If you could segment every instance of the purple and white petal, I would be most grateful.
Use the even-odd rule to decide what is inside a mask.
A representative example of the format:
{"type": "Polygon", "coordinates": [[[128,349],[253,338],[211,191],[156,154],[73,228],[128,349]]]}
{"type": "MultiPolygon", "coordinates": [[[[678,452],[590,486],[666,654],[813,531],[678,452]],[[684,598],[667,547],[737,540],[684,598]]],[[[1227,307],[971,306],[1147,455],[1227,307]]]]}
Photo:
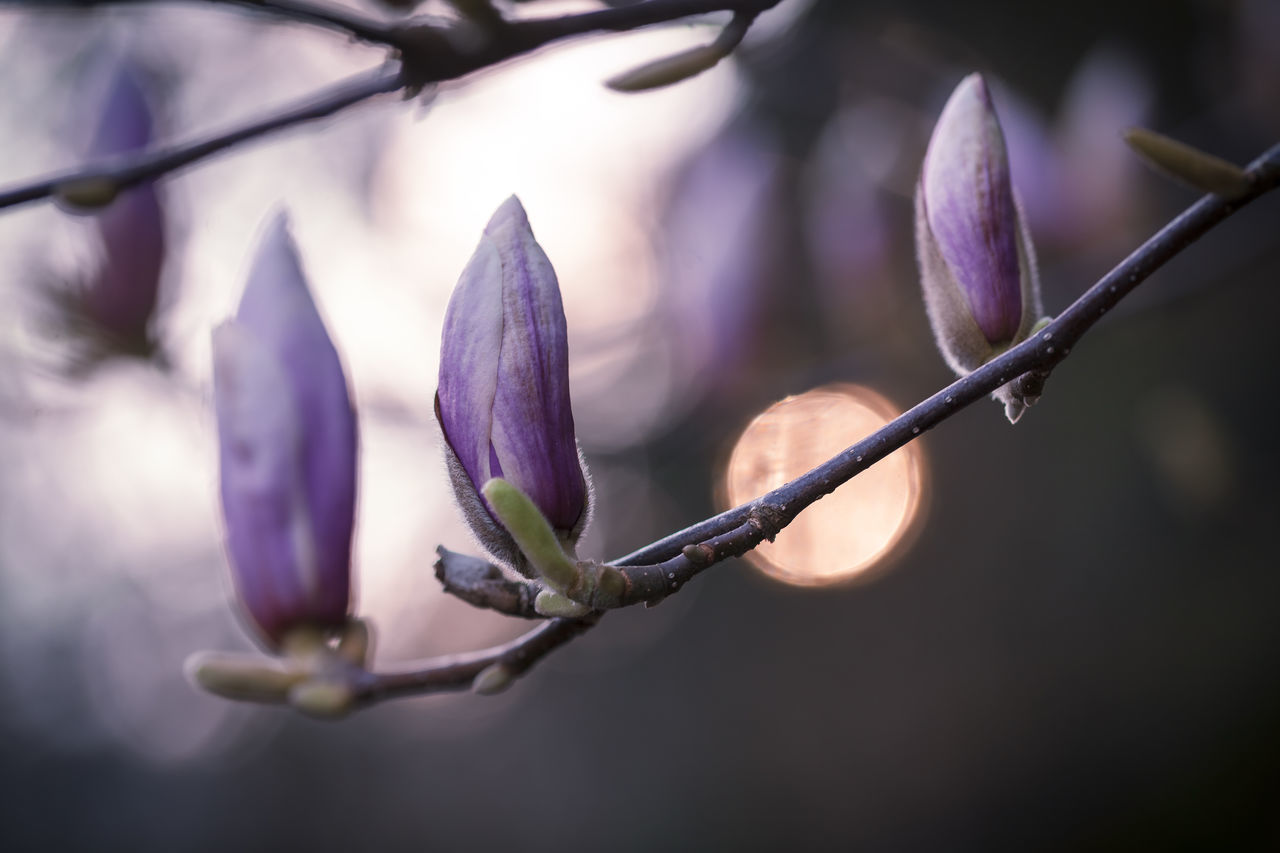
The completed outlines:
{"type": "Polygon", "coordinates": [[[492,438],[494,454],[502,469],[502,475],[532,498],[556,529],[571,530],[577,523],[585,507],[586,490],[579,459],[569,394],[567,327],[557,278],[550,262],[534,238],[525,213],[517,198],[511,197],[499,209],[485,230],[501,255],[503,279],[503,339],[494,407],[492,438]]]}
{"type": "Polygon", "coordinates": [[[469,482],[453,482],[466,515],[482,541],[501,558],[518,563],[518,553],[484,506],[478,492],[491,477],[503,477],[530,497],[554,528],[566,539],[576,539],[587,519],[589,499],[587,483],[578,452],[569,395],[567,330],[557,278],[548,258],[535,239],[521,204],[514,196],[503,203],[491,219],[451,298],[444,325],[437,411],[452,457],[469,482]]]}
{"type": "Polygon", "coordinates": [[[314,526],[302,494],[301,448],[303,432],[284,371],[271,351],[240,324],[228,321],[217,328],[213,334],[215,406],[219,437],[221,494],[232,573],[238,598],[257,629],[270,644],[277,645],[288,630],[300,621],[340,622],[346,611],[345,599],[337,609],[323,596],[317,566],[314,526]]]}
{"type": "Polygon", "coordinates": [[[301,453],[305,501],[314,520],[320,574],[335,578],[334,595],[337,599],[336,578],[348,575],[355,505],[356,482],[357,426],[341,362],[311,296],[288,226],[287,216],[281,212],[268,225],[253,263],[236,320],[271,349],[287,376],[294,404],[303,425],[301,453]]]}
{"type": "Polygon", "coordinates": [[[491,437],[494,405],[503,337],[503,274],[501,257],[495,244],[485,235],[459,279],[447,309],[443,329],[438,395],[441,424],[446,439],[466,471],[476,491],[495,474],[491,458],[491,437]]]}
{"type": "Polygon", "coordinates": [[[220,449],[221,490],[229,553],[238,598],[268,645],[276,647],[293,627],[339,627],[345,620],[350,602],[350,557],[356,486],[356,425],[341,364],[312,300],[283,216],[273,220],[256,255],[236,319],[220,326],[214,333],[214,385],[220,449]]]}
{"type": "Polygon", "coordinates": [[[965,296],[976,323],[992,344],[1011,341],[1019,329],[1022,313],[1018,241],[1019,226],[1004,141],[986,84],[978,73],[964,78],[943,109],[926,153],[921,180],[927,222],[940,253],[965,296]]]}

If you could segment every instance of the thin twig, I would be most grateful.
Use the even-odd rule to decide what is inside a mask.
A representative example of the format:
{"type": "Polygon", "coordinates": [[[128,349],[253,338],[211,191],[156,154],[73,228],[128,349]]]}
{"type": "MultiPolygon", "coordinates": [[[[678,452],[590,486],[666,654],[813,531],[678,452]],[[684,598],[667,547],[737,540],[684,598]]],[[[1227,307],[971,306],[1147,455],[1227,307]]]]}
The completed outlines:
{"type": "MultiPolygon", "coordinates": [[[[376,95],[402,89],[411,94],[430,84],[458,79],[560,40],[605,31],[625,31],[721,10],[750,15],[778,4],[779,0],[650,0],[635,5],[551,18],[516,21],[478,31],[473,27],[461,35],[456,25],[415,22],[384,28],[373,24],[360,35],[358,19],[341,17],[339,12],[295,0],[276,0],[268,6],[248,0],[207,0],[254,8],[299,17],[305,7],[313,23],[326,24],[399,49],[401,69],[386,68],[371,76],[354,78],[283,112],[197,143],[134,153],[111,161],[33,179],[0,193],[0,209],[52,197],[62,188],[107,182],[116,190],[156,177],[244,141],[309,120],[326,116],[376,95]]],[[[113,3],[167,2],[171,0],[51,0],[50,5],[79,7],[113,3]]]]}
{"type": "MultiPolygon", "coordinates": [[[[776,535],[805,508],[910,441],[1009,382],[1030,374],[1039,383],[1067,356],[1078,341],[1095,323],[1152,273],[1249,202],[1280,186],[1280,148],[1278,144],[1253,162],[1248,169],[1251,190],[1233,199],[1210,195],[1199,200],[1155,234],[1080,297],[1056,319],[1032,338],[921,402],[889,424],[809,472],[762,497],[682,530],[615,561],[632,584],[620,606],[657,601],[679,590],[697,574],[730,557],[737,556],[776,535]]],[[[370,686],[360,685],[360,697],[366,700],[467,688],[478,674],[501,660],[519,661],[521,674],[542,657],[589,629],[603,614],[597,611],[580,620],[553,620],[505,646],[461,656],[424,661],[405,673],[365,674],[370,686]]]]}
{"type": "Polygon", "coordinates": [[[761,12],[776,5],[781,0],[648,0],[632,5],[561,16],[504,22],[502,26],[490,27],[479,33],[469,30],[463,36],[453,27],[430,23],[410,22],[397,29],[388,42],[399,49],[408,74],[415,85],[455,80],[482,69],[497,65],[562,40],[603,32],[624,32],[704,14],[727,11],[751,21],[761,12]]]}
{"type": "Polygon", "coordinates": [[[572,15],[515,22],[511,24],[512,29],[518,30],[526,38],[537,41],[540,45],[584,32],[622,32],[684,18],[716,12],[726,11],[753,17],[776,5],[780,0],[724,0],[720,2],[707,2],[703,0],[649,0],[644,2],[572,15]]]}
{"type": "Polygon", "coordinates": [[[535,599],[541,588],[536,582],[505,572],[499,567],[483,559],[453,552],[441,546],[437,548],[439,558],[435,564],[435,573],[444,591],[476,607],[495,610],[504,614],[526,618],[544,618],[535,610],[535,599]]]}
{"type": "Polygon", "coordinates": [[[348,34],[356,38],[370,43],[387,44],[393,28],[376,20],[359,15],[345,9],[302,0],[212,0],[218,2],[241,6],[254,11],[327,28],[348,34]]]}
{"type": "Polygon", "coordinates": [[[552,652],[594,627],[602,617],[598,612],[579,619],[551,619],[507,644],[465,654],[436,658],[392,672],[370,672],[358,671],[351,687],[357,701],[366,704],[406,695],[417,695],[470,689],[477,676],[492,666],[501,665],[510,679],[515,680],[552,652]]]}
{"type": "Polygon", "coordinates": [[[69,185],[92,181],[106,181],[119,190],[157,177],[245,141],[306,122],[326,117],[378,95],[396,91],[404,85],[399,70],[393,66],[386,66],[374,71],[356,75],[294,106],[285,108],[267,117],[204,139],[151,150],[50,175],[12,189],[0,191],[0,209],[54,196],[69,185]]]}
{"type": "MultiPolygon", "coordinates": [[[[221,4],[244,7],[255,12],[337,31],[368,42],[387,44],[392,27],[341,8],[307,0],[197,0],[205,5],[221,4]]],[[[196,0],[0,0],[0,6],[20,6],[42,11],[67,8],[89,10],[107,6],[175,5],[179,3],[191,6],[196,0]]]]}
{"type": "MultiPolygon", "coordinates": [[[[1274,146],[1248,166],[1250,191],[1233,198],[1211,195],[1201,198],[1139,247],[1031,339],[1010,350],[907,411],[881,429],[816,468],[761,497],[681,530],[613,562],[638,579],[637,591],[648,590],[648,576],[655,568],[685,579],[715,564],[743,544],[742,552],[777,534],[806,507],[949,417],[1011,381],[1032,381],[1041,384],[1088,330],[1148,276],[1246,204],[1280,185],[1280,145],[1274,146]],[[714,543],[715,557],[701,562],[690,561],[687,548],[714,543]],[[748,523],[753,519],[765,520],[760,529],[748,523]]],[[[629,595],[626,604],[646,598],[629,595]]]]}

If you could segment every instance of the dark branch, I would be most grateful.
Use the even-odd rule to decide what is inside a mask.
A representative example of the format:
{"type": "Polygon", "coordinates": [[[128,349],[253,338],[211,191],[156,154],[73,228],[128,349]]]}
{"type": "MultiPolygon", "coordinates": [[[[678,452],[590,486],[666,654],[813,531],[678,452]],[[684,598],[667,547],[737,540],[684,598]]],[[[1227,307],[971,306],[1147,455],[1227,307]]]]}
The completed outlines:
{"type": "MultiPolygon", "coordinates": [[[[412,94],[433,83],[453,80],[522,55],[559,40],[606,31],[625,31],[712,12],[730,11],[747,18],[777,4],[778,0],[654,0],[633,5],[553,18],[509,22],[480,29],[471,24],[412,23],[390,27],[362,21],[345,13],[298,0],[275,0],[266,4],[249,0],[207,0],[253,8],[343,30],[364,39],[386,44],[399,50],[402,67],[352,79],[293,108],[203,141],[147,151],[31,180],[0,193],[0,209],[60,195],[74,198],[77,189],[87,196],[109,198],[121,189],[159,176],[244,141],[309,120],[327,116],[377,95],[402,89],[412,94]]],[[[0,4],[82,7],[119,3],[170,2],[166,0],[56,0],[39,4],[0,0],[0,4]]]]}
{"type": "Polygon", "coordinates": [[[1211,195],[1201,198],[1132,253],[1036,335],[930,397],[874,433],[813,470],[759,498],[684,529],[614,561],[631,578],[635,590],[627,595],[627,604],[668,593],[654,590],[651,576],[656,572],[683,581],[726,557],[743,553],[781,530],[805,508],[926,431],[1010,381],[1024,383],[1029,391],[1038,389],[1079,340],[1107,312],[1151,274],[1243,206],[1280,185],[1280,148],[1277,144],[1247,167],[1250,189],[1234,199],[1211,195]]]}
{"type": "MultiPolygon", "coordinates": [[[[632,5],[564,16],[506,22],[483,30],[479,39],[473,27],[462,34],[455,28],[432,23],[407,23],[394,32],[387,42],[398,48],[414,86],[457,79],[482,69],[496,65],[565,39],[603,32],[624,32],[703,14],[728,11],[749,23],[762,11],[778,4],[778,0],[649,0],[632,5]]],[[[730,36],[737,32],[737,27],[730,27],[730,36]]]]}
{"type": "Polygon", "coordinates": [[[0,209],[63,194],[68,195],[67,189],[93,182],[106,182],[118,190],[155,178],[242,142],[306,122],[326,117],[377,95],[395,91],[403,86],[399,71],[393,67],[386,67],[355,76],[306,101],[240,127],[200,140],[151,150],[44,177],[22,186],[0,192],[0,209]]]}
{"type": "Polygon", "coordinates": [[[241,6],[253,11],[323,27],[346,33],[358,39],[373,43],[386,44],[392,28],[378,21],[358,15],[342,8],[324,5],[306,0],[212,0],[218,2],[241,6]]]}
{"type": "Polygon", "coordinates": [[[641,3],[566,16],[511,23],[512,29],[520,31],[524,37],[536,41],[541,45],[563,38],[588,32],[622,32],[693,16],[715,12],[726,11],[752,18],[777,4],[780,0],[723,0],[719,2],[707,2],[703,0],[650,0],[641,3]]]}
{"type": "Polygon", "coordinates": [[[510,680],[519,678],[543,658],[596,625],[603,615],[596,613],[580,619],[552,619],[513,641],[504,645],[465,654],[436,658],[400,671],[376,673],[355,671],[355,682],[351,686],[357,702],[367,704],[400,696],[470,689],[478,675],[495,666],[501,666],[510,680]]]}
{"type": "Polygon", "coordinates": [[[436,576],[441,583],[444,591],[480,608],[492,609],[510,615],[525,618],[542,618],[536,611],[534,603],[540,588],[536,583],[524,578],[510,576],[499,567],[483,559],[455,553],[442,546],[436,549],[439,557],[434,567],[436,576]]]}
{"type": "MultiPolygon", "coordinates": [[[[910,441],[1010,381],[1027,383],[1029,390],[1039,390],[1053,369],[1065,358],[1085,332],[1152,273],[1249,202],[1280,185],[1280,148],[1278,144],[1248,166],[1249,191],[1233,199],[1211,195],[1200,199],[1143,244],[1034,337],[930,397],[879,430],[813,470],[758,499],[682,530],[614,562],[627,576],[630,588],[617,606],[657,602],[680,589],[698,573],[726,559],[743,554],[778,533],[805,508],[910,441]]],[[[492,664],[510,660],[521,674],[544,655],[573,639],[596,623],[603,614],[597,611],[579,620],[552,620],[509,645],[463,656],[428,661],[410,673],[365,675],[370,686],[361,686],[359,696],[370,701],[390,696],[463,689],[492,664]]]]}
{"type": "MultiPolygon", "coordinates": [[[[304,0],[200,0],[207,5],[220,4],[244,7],[255,12],[338,31],[369,42],[386,44],[391,27],[341,8],[304,0]]],[[[194,0],[0,0],[0,6],[20,6],[42,11],[67,8],[87,10],[114,5],[174,5],[180,2],[191,5],[194,0]]]]}

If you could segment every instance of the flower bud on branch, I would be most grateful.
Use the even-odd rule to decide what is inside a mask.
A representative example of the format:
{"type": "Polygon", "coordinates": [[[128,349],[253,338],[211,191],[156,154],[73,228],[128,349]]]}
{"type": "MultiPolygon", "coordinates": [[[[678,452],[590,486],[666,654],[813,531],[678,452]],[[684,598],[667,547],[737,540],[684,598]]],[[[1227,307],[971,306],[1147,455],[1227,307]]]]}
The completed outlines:
{"type": "Polygon", "coordinates": [[[570,555],[590,516],[590,488],[576,441],[569,395],[567,329],[556,276],[550,262],[534,238],[521,203],[513,196],[500,207],[488,224],[473,257],[461,275],[446,312],[436,410],[446,443],[446,455],[455,494],[475,535],[492,554],[531,578],[536,574],[480,489],[495,478],[503,479],[535,506],[570,555]]]}
{"type": "MultiPolygon", "coordinates": [[[[1013,190],[1004,139],[985,81],[976,73],[965,78],[951,95],[936,125],[926,153],[916,193],[916,241],[926,308],[939,347],[947,362],[960,377],[966,375],[1032,334],[1042,314],[1034,251],[1013,190]]],[[[1013,423],[1033,400],[1021,397],[1010,383],[993,395],[1006,405],[1006,415],[1013,423]]]]}
{"type": "MultiPolygon", "coordinates": [[[[165,249],[164,215],[154,182],[144,182],[120,194],[109,207],[96,217],[103,253],[102,263],[85,297],[86,306],[105,329],[144,348],[150,343],[148,326],[156,308],[165,249]]],[[[133,69],[123,64],[115,73],[92,151],[94,158],[145,149],[152,141],[152,115],[133,69]]]]}
{"type": "Polygon", "coordinates": [[[237,597],[257,632],[271,649],[281,648],[290,632],[303,628],[339,628],[347,621],[350,585],[350,558],[356,487],[356,422],[341,364],[311,297],[283,213],[270,224],[252,268],[237,315],[214,330],[214,387],[220,449],[221,492],[228,548],[237,597]]]}

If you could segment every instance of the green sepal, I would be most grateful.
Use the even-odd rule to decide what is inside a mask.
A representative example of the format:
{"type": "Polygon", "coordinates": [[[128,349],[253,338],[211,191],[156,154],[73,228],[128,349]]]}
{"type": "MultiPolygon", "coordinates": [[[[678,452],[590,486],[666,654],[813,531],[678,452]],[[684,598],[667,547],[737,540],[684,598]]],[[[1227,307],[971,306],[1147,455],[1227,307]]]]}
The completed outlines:
{"type": "Polygon", "coordinates": [[[540,591],[536,598],[534,606],[537,613],[548,618],[579,618],[591,612],[592,608],[571,599],[557,591],[547,589],[540,591]]]}
{"type": "Polygon", "coordinates": [[[1229,198],[1235,198],[1247,192],[1251,186],[1248,174],[1239,166],[1187,144],[1145,128],[1135,127],[1124,131],[1124,141],[1145,161],[1163,173],[1199,190],[1229,198]]]}
{"type": "Polygon", "coordinates": [[[322,680],[307,680],[294,685],[288,695],[288,701],[294,708],[310,716],[325,719],[333,719],[345,716],[354,708],[354,697],[350,689],[344,684],[322,680]]]}
{"type": "Polygon", "coordinates": [[[188,677],[197,685],[208,692],[228,699],[269,703],[285,702],[292,688],[307,677],[306,673],[292,667],[285,667],[271,660],[253,656],[201,651],[188,658],[185,667],[188,677]]]}
{"type": "Polygon", "coordinates": [[[557,591],[566,592],[579,581],[579,571],[574,561],[570,559],[550,525],[530,498],[509,482],[500,478],[494,478],[486,482],[481,491],[490,508],[538,575],[557,591]]]}

